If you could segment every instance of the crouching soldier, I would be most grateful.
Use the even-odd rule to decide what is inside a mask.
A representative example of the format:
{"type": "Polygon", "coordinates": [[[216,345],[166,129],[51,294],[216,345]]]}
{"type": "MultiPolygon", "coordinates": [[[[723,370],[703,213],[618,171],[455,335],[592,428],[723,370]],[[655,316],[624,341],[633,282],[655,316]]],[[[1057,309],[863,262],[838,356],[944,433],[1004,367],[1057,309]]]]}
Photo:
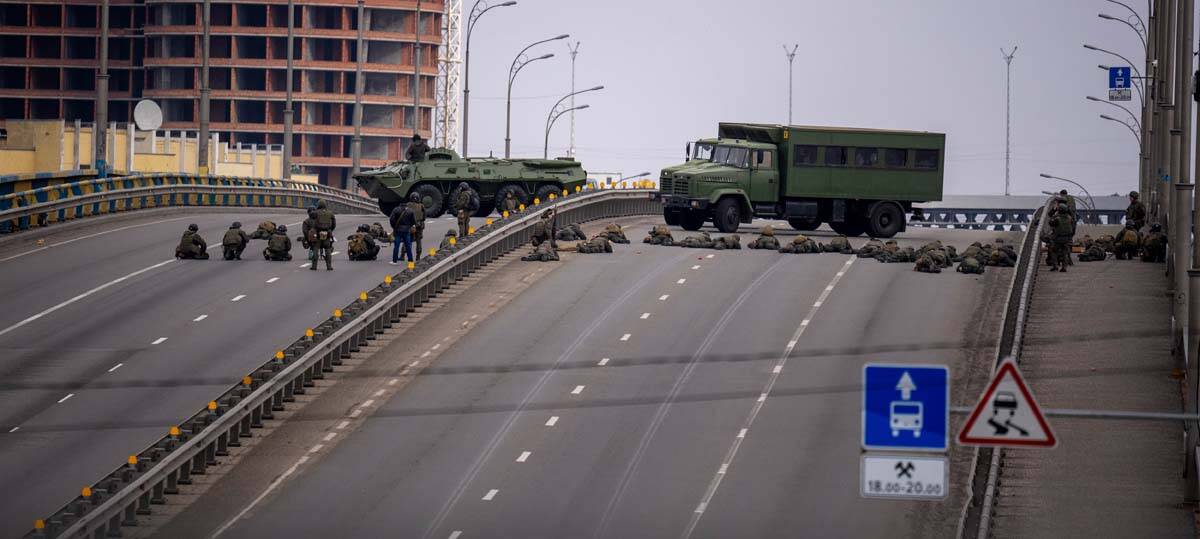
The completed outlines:
{"type": "Polygon", "coordinates": [[[224,260],[241,260],[241,255],[248,244],[249,238],[245,232],[241,229],[241,223],[234,221],[223,237],[222,241],[224,260]]]}
{"type": "Polygon", "coordinates": [[[183,234],[175,253],[176,258],[181,259],[190,259],[205,260],[210,259],[207,250],[207,244],[203,238],[198,234],[198,225],[191,223],[183,234]]]}
{"type": "Polygon", "coordinates": [[[264,240],[269,239],[270,236],[274,231],[277,225],[270,221],[264,221],[258,225],[257,229],[249,236],[252,239],[259,239],[264,240]]]}
{"type": "Polygon", "coordinates": [[[774,231],[772,226],[766,224],[762,229],[758,238],[748,243],[746,248],[753,249],[768,249],[778,251],[780,248],[779,240],[774,236],[774,231]]]}
{"type": "Polygon", "coordinates": [[[457,240],[457,233],[455,229],[448,229],[443,238],[439,246],[439,250],[443,250],[448,249],[454,245],[451,241],[453,238],[456,244],[457,240]]]}
{"type": "Polygon", "coordinates": [[[1160,224],[1156,223],[1151,226],[1149,231],[1142,242],[1142,254],[1141,259],[1145,262],[1156,262],[1160,263],[1165,262],[1165,255],[1167,243],[1167,237],[1163,232],[1160,224]]]}
{"type": "Polygon", "coordinates": [[[367,261],[376,260],[380,248],[376,243],[374,238],[371,234],[369,225],[363,224],[358,227],[357,232],[349,236],[348,240],[347,253],[350,261],[367,261]]]}
{"type": "Polygon", "coordinates": [[[1128,223],[1124,229],[1119,232],[1115,239],[1114,252],[1118,260],[1133,259],[1138,253],[1141,241],[1138,232],[1132,223],[1128,223]]]}
{"type": "Polygon", "coordinates": [[[287,236],[287,229],[286,225],[279,225],[275,230],[267,241],[267,246],[263,251],[264,260],[273,261],[292,261],[292,256],[290,250],[292,245],[290,240],[287,236]]]}
{"type": "Polygon", "coordinates": [[[379,243],[391,243],[393,240],[392,236],[379,222],[375,222],[370,225],[369,230],[370,235],[379,243]]]}

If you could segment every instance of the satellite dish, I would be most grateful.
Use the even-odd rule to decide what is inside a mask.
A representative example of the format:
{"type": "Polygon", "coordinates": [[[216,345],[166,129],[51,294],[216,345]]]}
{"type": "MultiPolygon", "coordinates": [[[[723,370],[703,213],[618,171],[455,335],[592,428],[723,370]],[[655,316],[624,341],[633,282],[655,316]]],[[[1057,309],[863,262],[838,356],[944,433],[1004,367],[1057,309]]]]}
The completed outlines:
{"type": "Polygon", "coordinates": [[[133,112],[135,124],[139,130],[148,131],[157,130],[162,124],[162,112],[159,106],[153,100],[143,99],[137,103],[133,112]]]}

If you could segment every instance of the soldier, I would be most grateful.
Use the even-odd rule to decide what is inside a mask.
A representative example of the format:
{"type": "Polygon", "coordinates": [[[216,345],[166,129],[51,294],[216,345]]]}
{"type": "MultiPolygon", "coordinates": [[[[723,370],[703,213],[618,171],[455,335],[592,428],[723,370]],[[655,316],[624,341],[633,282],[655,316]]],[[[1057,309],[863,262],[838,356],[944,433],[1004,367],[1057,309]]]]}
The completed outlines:
{"type": "Polygon", "coordinates": [[[175,252],[175,257],[179,259],[189,259],[206,260],[210,258],[207,252],[207,244],[203,238],[198,234],[198,225],[191,223],[183,234],[175,252]]]}
{"type": "Polygon", "coordinates": [[[365,224],[361,224],[358,228],[356,233],[351,235],[347,239],[347,252],[349,260],[354,261],[367,261],[376,260],[380,248],[376,243],[373,236],[370,233],[370,227],[365,224]]]}
{"type": "Polygon", "coordinates": [[[983,245],[978,242],[974,242],[966,248],[962,254],[961,260],[965,260],[967,258],[974,258],[981,262],[987,260],[989,255],[985,253],[983,245]]]}
{"type": "Polygon", "coordinates": [[[586,236],[578,224],[571,224],[559,230],[556,235],[556,240],[567,241],[586,241],[586,236]]]}
{"type": "Polygon", "coordinates": [[[1131,191],[1129,194],[1130,203],[1125,212],[1126,223],[1134,225],[1134,230],[1139,230],[1144,226],[1147,213],[1145,206],[1139,199],[1139,193],[1136,191],[1131,191]]]}
{"type": "Polygon", "coordinates": [[[877,251],[874,257],[877,261],[884,263],[892,263],[899,262],[897,255],[900,249],[898,243],[894,240],[888,240],[879,251],[877,251]]]}
{"type": "Polygon", "coordinates": [[[1142,244],[1142,254],[1141,258],[1143,262],[1156,262],[1160,263],[1165,262],[1165,254],[1168,240],[1166,236],[1162,231],[1160,224],[1156,223],[1150,226],[1150,230],[1143,239],[1142,244]]]}
{"type": "Polygon", "coordinates": [[[457,242],[457,232],[453,229],[448,229],[445,234],[444,237],[439,246],[439,250],[448,249],[453,246],[450,241],[453,237],[457,242]]]}
{"type": "Polygon", "coordinates": [[[586,254],[605,253],[613,253],[613,248],[606,235],[601,234],[590,240],[583,241],[578,244],[576,248],[578,253],[586,254]]]}
{"type": "Polygon", "coordinates": [[[715,243],[707,232],[701,232],[700,234],[687,237],[676,244],[681,247],[690,248],[699,248],[710,249],[714,248],[715,243]]]}
{"type": "Polygon", "coordinates": [[[1062,189],[1059,193],[1058,198],[1062,200],[1067,206],[1067,211],[1071,218],[1072,226],[1072,232],[1074,235],[1078,221],[1078,213],[1075,198],[1070,195],[1066,189],[1062,189]]]}
{"type": "Polygon", "coordinates": [[[607,237],[608,240],[613,243],[624,244],[629,244],[630,242],[627,238],[621,226],[615,223],[609,223],[601,234],[607,237]]]}
{"type": "Polygon", "coordinates": [[[269,261],[292,261],[292,256],[290,253],[291,245],[291,241],[287,236],[287,229],[286,225],[279,225],[268,240],[267,246],[263,251],[264,258],[269,261]]]}
{"type": "Polygon", "coordinates": [[[655,225],[648,234],[642,242],[653,245],[674,246],[674,240],[669,228],[665,225],[655,225]]]}
{"type": "Polygon", "coordinates": [[[1141,243],[1140,236],[1137,230],[1134,222],[1127,222],[1124,229],[1120,231],[1115,239],[1113,252],[1118,260],[1133,259],[1138,253],[1141,243]]]}
{"type": "Polygon", "coordinates": [[[836,236],[829,243],[822,246],[822,250],[825,252],[837,252],[843,254],[855,254],[854,250],[845,236],[836,236]]]}
{"type": "Polygon", "coordinates": [[[1084,250],[1078,257],[1081,262],[1098,261],[1106,260],[1107,254],[1104,248],[1097,243],[1093,243],[1084,250]]]}
{"type": "Polygon", "coordinates": [[[534,247],[538,247],[541,243],[548,242],[555,247],[555,234],[553,222],[554,210],[549,209],[544,211],[539,221],[534,224],[532,231],[531,240],[534,247]]]}
{"type": "Polygon", "coordinates": [[[508,190],[500,208],[501,213],[507,211],[510,216],[515,215],[519,206],[519,203],[516,199],[512,191],[508,190]]]}
{"type": "Polygon", "coordinates": [[[417,261],[412,251],[412,230],[415,225],[415,215],[407,203],[394,208],[389,217],[389,222],[393,229],[394,234],[393,251],[391,265],[396,265],[402,260],[417,261]]]}
{"type": "Polygon", "coordinates": [[[410,200],[407,205],[413,217],[413,225],[411,229],[412,240],[415,245],[415,252],[412,253],[414,262],[419,260],[423,249],[423,234],[426,222],[426,216],[425,207],[418,194],[414,192],[410,194],[410,200]]]}
{"type": "Polygon", "coordinates": [[[748,243],[746,248],[753,249],[768,249],[778,251],[780,247],[779,241],[774,235],[773,227],[769,225],[765,225],[762,229],[758,238],[748,243]]]}
{"type": "Polygon", "coordinates": [[[430,149],[420,135],[415,132],[412,136],[412,141],[406,152],[406,160],[411,163],[425,160],[427,154],[430,149]]]}
{"type": "Polygon", "coordinates": [[[248,236],[241,228],[242,226],[240,222],[235,221],[225,233],[222,240],[224,260],[241,260],[241,255],[248,244],[249,240],[248,236]]]}
{"type": "Polygon", "coordinates": [[[478,211],[480,202],[478,195],[466,182],[461,182],[458,187],[458,193],[454,203],[454,208],[457,213],[459,231],[458,231],[459,238],[464,238],[469,234],[470,218],[478,211]]]}
{"type": "Polygon", "coordinates": [[[896,254],[896,262],[903,262],[908,263],[915,262],[917,258],[915,250],[911,247],[902,247],[896,254]]]}
{"type": "Polygon", "coordinates": [[[1017,254],[1013,248],[1007,245],[1003,245],[993,250],[988,256],[987,265],[1002,267],[1014,267],[1017,259],[1017,254]]]}
{"type": "Polygon", "coordinates": [[[985,271],[985,266],[981,261],[974,257],[964,257],[957,267],[957,272],[968,274],[983,274],[985,271]]]}
{"type": "Polygon", "coordinates": [[[264,221],[258,225],[257,229],[250,235],[250,239],[260,239],[264,240],[269,238],[276,228],[276,224],[271,221],[264,221]]]}
{"type": "Polygon", "coordinates": [[[314,256],[313,251],[318,242],[318,238],[316,232],[316,206],[310,206],[307,211],[307,217],[302,223],[302,233],[299,239],[304,249],[308,251],[307,258],[311,260],[314,256]]]}
{"type": "Polygon", "coordinates": [[[1051,271],[1066,272],[1070,256],[1070,245],[1073,239],[1073,231],[1074,225],[1071,221],[1069,210],[1065,203],[1060,203],[1050,222],[1052,230],[1052,258],[1051,271]]]}
{"type": "Polygon", "coordinates": [[[941,273],[941,266],[933,260],[933,257],[927,252],[919,256],[915,264],[914,270],[919,272],[932,273],[941,273]]]}
{"type": "Polygon", "coordinates": [[[541,243],[534,248],[533,252],[527,255],[522,257],[522,261],[541,261],[545,262],[552,261],[558,261],[559,257],[549,241],[541,243]]]}
{"type": "Polygon", "coordinates": [[[334,240],[333,232],[336,228],[336,219],[332,211],[328,210],[325,200],[318,201],[315,217],[316,242],[313,246],[313,251],[311,259],[310,270],[315,270],[320,256],[325,259],[327,271],[332,271],[332,247],[334,240]]]}
{"type": "Polygon", "coordinates": [[[714,240],[713,248],[717,250],[724,250],[728,249],[733,250],[741,250],[740,239],[740,235],[732,234],[714,240]]]}
{"type": "Polygon", "coordinates": [[[385,228],[378,222],[373,222],[369,229],[372,236],[377,242],[386,243],[391,243],[393,239],[391,234],[387,232],[385,228]]]}
{"type": "Polygon", "coordinates": [[[1096,245],[1097,245],[1106,252],[1110,253],[1115,252],[1116,238],[1110,234],[1104,234],[1095,240],[1096,245]]]}
{"type": "Polygon", "coordinates": [[[876,254],[883,249],[884,245],[880,240],[872,238],[862,247],[858,250],[857,254],[858,258],[874,258],[876,254]]]}
{"type": "Polygon", "coordinates": [[[822,247],[813,240],[804,235],[800,234],[795,237],[791,242],[782,246],[779,250],[780,253],[795,254],[818,253],[822,252],[822,247]]]}

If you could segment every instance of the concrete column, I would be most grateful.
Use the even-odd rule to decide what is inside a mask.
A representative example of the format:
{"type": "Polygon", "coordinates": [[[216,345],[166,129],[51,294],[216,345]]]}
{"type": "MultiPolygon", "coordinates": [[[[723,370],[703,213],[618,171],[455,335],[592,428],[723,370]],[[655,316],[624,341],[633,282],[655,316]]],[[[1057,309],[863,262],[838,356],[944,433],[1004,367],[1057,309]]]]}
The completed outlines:
{"type": "Polygon", "coordinates": [[[186,131],[180,131],[178,142],[179,151],[178,156],[178,171],[181,175],[186,172],[186,165],[185,160],[187,136],[186,131]]]}
{"type": "Polygon", "coordinates": [[[282,166],[282,179],[291,179],[291,164],[294,115],[293,104],[293,67],[294,45],[294,0],[288,0],[287,9],[288,24],[287,35],[286,90],[286,97],[284,113],[284,136],[282,166]]]}
{"type": "Polygon", "coordinates": [[[258,170],[259,148],[259,144],[251,144],[251,177],[258,177],[258,170]]]}
{"type": "Polygon", "coordinates": [[[98,55],[100,60],[96,78],[96,101],[95,124],[93,136],[94,153],[93,166],[100,178],[106,178],[109,167],[108,160],[107,134],[105,130],[108,120],[108,88],[109,84],[108,63],[109,11],[109,0],[102,0],[100,10],[100,35],[98,55]]]}
{"type": "Polygon", "coordinates": [[[107,170],[112,170],[112,163],[115,159],[115,149],[116,129],[116,122],[111,122],[108,127],[105,138],[107,170]]]}
{"type": "Polygon", "coordinates": [[[127,131],[127,158],[126,171],[130,173],[134,172],[135,141],[136,131],[133,123],[127,123],[126,133],[127,131]]]}
{"type": "Polygon", "coordinates": [[[204,0],[202,11],[202,34],[200,86],[199,121],[199,132],[197,136],[197,153],[198,175],[208,175],[209,150],[208,146],[210,107],[210,87],[209,70],[211,23],[211,0],[204,0]]]}
{"type": "Polygon", "coordinates": [[[82,131],[81,120],[77,119],[74,122],[73,130],[74,134],[73,163],[73,169],[77,170],[81,169],[81,135],[82,131]]]}

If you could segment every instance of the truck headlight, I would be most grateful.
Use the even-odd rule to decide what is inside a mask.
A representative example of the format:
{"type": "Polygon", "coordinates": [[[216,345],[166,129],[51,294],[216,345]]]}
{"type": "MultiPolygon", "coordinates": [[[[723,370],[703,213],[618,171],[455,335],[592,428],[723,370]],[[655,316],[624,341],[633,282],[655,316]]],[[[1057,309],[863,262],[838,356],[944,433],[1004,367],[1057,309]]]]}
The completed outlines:
{"type": "Polygon", "coordinates": [[[691,207],[696,208],[700,207],[699,206],[699,201],[696,201],[694,200],[690,202],[691,207]]]}

